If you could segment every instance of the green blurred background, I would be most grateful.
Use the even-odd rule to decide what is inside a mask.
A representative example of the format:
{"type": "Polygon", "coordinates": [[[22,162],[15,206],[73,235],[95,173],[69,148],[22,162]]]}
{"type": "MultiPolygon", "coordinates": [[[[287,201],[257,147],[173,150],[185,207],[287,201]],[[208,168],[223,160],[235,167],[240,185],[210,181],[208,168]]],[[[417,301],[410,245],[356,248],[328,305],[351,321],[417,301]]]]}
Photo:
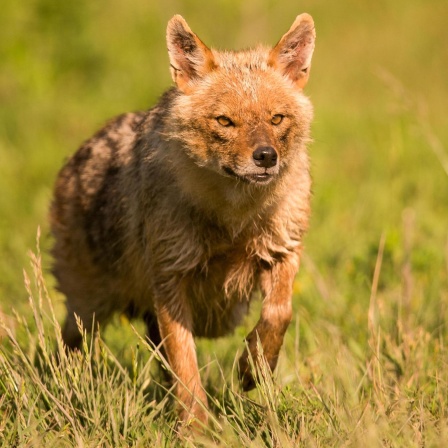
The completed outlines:
{"type": "MultiPolygon", "coordinates": [[[[165,41],[166,22],[177,12],[183,15],[191,27],[210,47],[239,49],[260,43],[273,44],[287,31],[297,14],[305,11],[313,15],[316,24],[317,40],[310,81],[306,89],[315,105],[314,142],[310,149],[313,165],[314,190],[312,226],[306,241],[306,255],[296,288],[304,321],[320,318],[345,326],[354,336],[365,319],[379,241],[385,235],[385,248],[379,290],[388,301],[405,296],[414,319],[432,331],[442,328],[447,315],[448,237],[448,78],[448,2],[444,0],[345,1],[233,0],[200,1],[102,0],[5,0],[0,8],[0,309],[9,315],[11,305],[19,309],[28,307],[21,271],[29,265],[27,252],[35,248],[36,228],[42,228],[41,248],[45,254],[51,244],[47,216],[53,182],[64,160],[107,119],[121,112],[149,108],[171,83],[165,41]],[[411,268],[411,281],[407,287],[403,268],[411,268]]],[[[50,259],[45,256],[45,268],[49,271],[50,259]]]]}

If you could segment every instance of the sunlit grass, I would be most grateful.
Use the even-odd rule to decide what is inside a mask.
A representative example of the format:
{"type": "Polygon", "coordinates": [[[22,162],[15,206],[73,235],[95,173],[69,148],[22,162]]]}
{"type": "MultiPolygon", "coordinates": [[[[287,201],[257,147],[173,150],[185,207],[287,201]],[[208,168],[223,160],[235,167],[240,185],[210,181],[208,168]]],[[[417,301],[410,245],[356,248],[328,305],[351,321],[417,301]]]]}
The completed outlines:
{"type": "MultiPolygon", "coordinates": [[[[0,427],[2,446],[132,446],[258,446],[392,446],[442,446],[446,443],[448,358],[444,345],[444,335],[430,332],[412,318],[418,304],[402,302],[399,311],[391,293],[380,286],[386,243],[383,236],[377,251],[368,305],[360,319],[365,339],[356,339],[348,330],[351,324],[338,326],[325,316],[307,321],[298,310],[295,327],[287,336],[278,370],[273,377],[266,366],[262,365],[256,390],[247,395],[240,392],[235,376],[235,354],[242,343],[238,338],[230,338],[226,343],[230,356],[210,360],[201,371],[210,401],[210,428],[200,436],[176,425],[174,397],[155,364],[161,361],[165,370],[170,368],[155,347],[151,347],[139,333],[131,328],[126,350],[118,354],[100,337],[84,339],[82,352],[66,353],[62,343],[59,323],[43,276],[40,251],[31,255],[32,274],[25,273],[25,285],[32,317],[15,314],[14,318],[1,322],[3,338],[0,350],[0,427]]],[[[411,275],[403,269],[402,282],[414,281],[405,277],[411,275]]],[[[214,352],[213,344],[205,344],[201,348],[214,352]]]]}

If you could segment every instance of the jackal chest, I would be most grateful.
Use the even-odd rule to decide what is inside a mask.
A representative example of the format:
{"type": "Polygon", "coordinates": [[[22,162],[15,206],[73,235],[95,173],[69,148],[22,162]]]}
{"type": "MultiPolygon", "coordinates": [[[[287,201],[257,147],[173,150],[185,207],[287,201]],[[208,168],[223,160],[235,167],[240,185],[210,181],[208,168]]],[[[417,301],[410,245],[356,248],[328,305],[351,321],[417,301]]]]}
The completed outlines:
{"type": "Polygon", "coordinates": [[[210,258],[206,263],[194,271],[188,282],[187,293],[193,314],[194,326],[194,331],[197,336],[216,337],[222,336],[234,330],[235,326],[239,324],[246,314],[249,308],[249,304],[254,292],[258,290],[259,260],[243,250],[230,249],[225,253],[217,254],[210,258]]]}

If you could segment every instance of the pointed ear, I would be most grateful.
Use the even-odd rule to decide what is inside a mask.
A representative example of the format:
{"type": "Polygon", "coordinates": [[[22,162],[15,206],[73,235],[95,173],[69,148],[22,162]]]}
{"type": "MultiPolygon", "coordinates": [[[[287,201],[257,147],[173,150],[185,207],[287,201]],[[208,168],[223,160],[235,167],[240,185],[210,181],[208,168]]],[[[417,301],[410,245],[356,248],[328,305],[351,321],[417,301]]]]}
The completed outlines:
{"type": "Polygon", "coordinates": [[[279,70],[293,81],[299,89],[303,89],[308,80],[312,57],[314,49],[316,36],[314,22],[311,16],[305,13],[298,16],[295,20],[289,31],[283,36],[275,47],[270,52],[268,63],[279,70]]]}
{"type": "Polygon", "coordinates": [[[171,73],[173,80],[181,91],[188,94],[191,89],[190,81],[203,76],[208,72],[214,69],[216,65],[214,59],[212,52],[191,30],[181,15],[175,15],[169,22],[167,28],[167,43],[171,69],[171,73]]]}

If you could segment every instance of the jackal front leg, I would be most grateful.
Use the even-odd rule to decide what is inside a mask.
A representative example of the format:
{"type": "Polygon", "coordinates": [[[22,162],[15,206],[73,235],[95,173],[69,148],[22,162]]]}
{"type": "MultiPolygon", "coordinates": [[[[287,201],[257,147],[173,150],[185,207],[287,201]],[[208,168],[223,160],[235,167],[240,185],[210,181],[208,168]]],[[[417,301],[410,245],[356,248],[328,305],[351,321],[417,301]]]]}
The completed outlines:
{"type": "Polygon", "coordinates": [[[254,328],[246,338],[247,346],[239,361],[239,373],[243,389],[250,390],[255,387],[254,375],[249,362],[249,353],[256,365],[259,361],[258,340],[261,344],[263,356],[272,372],[277,364],[279,352],[283,342],[284,336],[292,317],[292,287],[295,274],[298,268],[298,256],[292,256],[288,259],[277,263],[270,268],[265,270],[261,274],[261,284],[264,297],[260,319],[254,328]]]}
{"type": "Polygon", "coordinates": [[[195,419],[203,424],[207,424],[207,397],[201,383],[198,367],[194,340],[192,332],[192,319],[190,307],[183,292],[183,288],[178,285],[172,297],[166,296],[162,298],[156,299],[156,314],[164,349],[166,353],[170,367],[174,376],[175,390],[180,421],[186,424],[201,427],[195,423],[195,419]]]}

